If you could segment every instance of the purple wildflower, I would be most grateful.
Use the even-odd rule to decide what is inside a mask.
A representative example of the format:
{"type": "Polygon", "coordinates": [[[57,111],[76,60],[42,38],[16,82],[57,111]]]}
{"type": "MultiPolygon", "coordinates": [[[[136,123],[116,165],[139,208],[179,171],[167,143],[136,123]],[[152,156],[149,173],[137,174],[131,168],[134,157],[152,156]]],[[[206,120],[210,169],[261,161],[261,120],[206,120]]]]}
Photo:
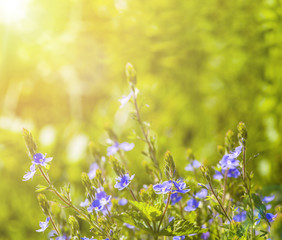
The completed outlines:
{"type": "MultiPolygon", "coordinates": [[[[265,217],[269,222],[273,222],[277,216],[277,214],[274,215],[270,213],[266,213],[265,217]]],[[[258,214],[257,223],[255,224],[258,224],[262,218],[261,214],[260,213],[258,214]]]]}
{"type": "Polygon", "coordinates": [[[134,174],[130,177],[128,173],[125,174],[120,177],[116,178],[116,182],[117,181],[114,187],[118,189],[118,190],[122,190],[128,186],[133,178],[134,178],[135,174],[134,174]]]}
{"type": "Polygon", "coordinates": [[[199,207],[199,203],[196,199],[192,198],[187,202],[187,206],[183,209],[188,212],[193,211],[194,211],[199,207]]]}
{"type": "Polygon", "coordinates": [[[32,178],[33,178],[34,175],[36,171],[36,168],[34,164],[30,166],[30,170],[31,171],[27,172],[26,173],[23,177],[23,181],[26,181],[32,178]]]}
{"type": "Polygon", "coordinates": [[[105,193],[103,188],[102,187],[97,189],[96,190],[95,198],[100,201],[100,202],[103,207],[110,202],[111,198],[110,194],[109,196],[105,193]]]}
{"type": "Polygon", "coordinates": [[[99,167],[97,163],[95,162],[91,164],[90,169],[88,174],[89,178],[90,179],[91,179],[95,178],[96,174],[96,170],[100,168],[99,167]]]}
{"type": "Polygon", "coordinates": [[[189,164],[185,167],[186,172],[187,171],[194,171],[195,168],[199,168],[201,165],[201,163],[199,161],[195,160],[194,160],[189,164]]]}
{"type": "Polygon", "coordinates": [[[157,184],[153,186],[153,188],[157,195],[158,194],[165,194],[171,191],[172,187],[172,185],[171,181],[166,181],[161,184],[157,184]]]}
{"type": "Polygon", "coordinates": [[[174,235],[173,240],[181,240],[185,239],[185,236],[175,236],[174,235]]]}
{"type": "Polygon", "coordinates": [[[173,181],[174,187],[175,185],[176,190],[171,191],[174,193],[176,192],[181,193],[186,193],[190,191],[190,189],[185,189],[186,187],[186,183],[184,182],[180,179],[176,180],[178,181],[173,181]]]}
{"type": "Polygon", "coordinates": [[[104,205],[102,205],[100,201],[96,199],[90,204],[90,205],[87,209],[90,214],[93,210],[97,211],[101,211],[103,209],[104,205]]]}
{"type": "Polygon", "coordinates": [[[42,165],[40,166],[46,167],[48,162],[49,162],[53,159],[52,157],[46,158],[46,155],[48,154],[43,155],[45,154],[39,153],[35,153],[33,157],[34,161],[31,162],[36,165],[42,165]]]}
{"type": "Polygon", "coordinates": [[[276,195],[271,195],[273,196],[265,196],[262,200],[263,202],[268,203],[274,200],[275,196],[276,195]]]}
{"type": "Polygon", "coordinates": [[[234,221],[238,222],[242,222],[246,220],[247,215],[246,211],[240,211],[239,207],[236,211],[237,213],[233,218],[234,221]]]}
{"type": "Polygon", "coordinates": [[[223,177],[222,173],[216,170],[215,171],[215,175],[214,173],[213,177],[215,180],[219,180],[223,179],[223,177]]]}
{"type": "Polygon", "coordinates": [[[119,100],[121,104],[120,108],[123,108],[128,101],[130,100],[133,95],[133,91],[131,91],[128,96],[124,96],[120,99],[119,100]]]}
{"type": "Polygon", "coordinates": [[[124,198],[121,198],[118,202],[119,205],[122,206],[126,205],[128,202],[128,200],[124,198]]]}
{"type": "MultiPolygon", "coordinates": [[[[227,177],[232,178],[238,178],[240,175],[240,171],[238,169],[234,168],[232,169],[228,169],[227,177]]],[[[225,170],[223,170],[223,174],[225,174],[225,170]]]]}
{"type": "Polygon", "coordinates": [[[132,150],[134,147],[135,146],[134,143],[132,143],[124,142],[120,144],[117,142],[116,141],[113,145],[107,148],[107,156],[114,155],[117,151],[121,149],[121,150],[128,151],[132,150]]]}
{"type": "Polygon", "coordinates": [[[50,217],[47,217],[45,222],[40,222],[39,224],[41,228],[41,229],[35,231],[38,232],[44,232],[48,227],[50,219],[50,217]]]}
{"type": "Polygon", "coordinates": [[[135,227],[127,223],[124,223],[123,225],[130,229],[134,229],[135,227]]]}
{"type": "Polygon", "coordinates": [[[82,207],[85,207],[89,205],[89,199],[88,201],[87,197],[85,201],[80,203],[81,208],[82,207]]]}
{"type": "Polygon", "coordinates": [[[195,197],[202,199],[205,199],[208,194],[208,190],[204,188],[202,189],[198,192],[195,194],[195,197]]]}
{"type": "Polygon", "coordinates": [[[209,239],[210,235],[210,233],[208,232],[206,232],[201,235],[201,239],[205,240],[209,239]]]}

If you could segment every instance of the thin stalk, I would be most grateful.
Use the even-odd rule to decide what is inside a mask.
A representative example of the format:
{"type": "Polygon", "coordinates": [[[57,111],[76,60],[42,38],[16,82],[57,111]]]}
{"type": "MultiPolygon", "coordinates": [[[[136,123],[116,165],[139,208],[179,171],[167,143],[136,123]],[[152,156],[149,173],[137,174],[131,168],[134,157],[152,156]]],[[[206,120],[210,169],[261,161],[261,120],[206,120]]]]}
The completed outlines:
{"type": "Polygon", "coordinates": [[[134,104],[135,107],[137,120],[140,126],[141,131],[145,139],[144,139],[147,144],[149,148],[149,153],[152,160],[156,168],[157,167],[159,169],[160,173],[160,179],[162,175],[162,174],[159,168],[159,164],[156,158],[155,152],[153,147],[148,137],[148,135],[146,131],[145,132],[145,128],[140,116],[140,113],[139,108],[137,103],[137,99],[135,93],[135,89],[136,88],[132,87],[133,96],[134,104]]]}
{"type": "Polygon", "coordinates": [[[51,182],[48,176],[44,171],[40,165],[39,168],[39,169],[42,175],[45,180],[49,185],[49,186],[52,190],[57,196],[57,197],[71,208],[74,209],[74,210],[85,218],[89,220],[90,220],[90,221],[96,229],[98,231],[101,233],[103,233],[99,227],[95,224],[92,222],[90,218],[79,209],[72,204],[69,200],[63,197],[51,183],[51,182]]]}
{"type": "Polygon", "coordinates": [[[223,191],[222,202],[223,206],[224,204],[226,193],[227,178],[227,175],[229,170],[228,167],[225,171],[224,178],[224,186],[223,191]]]}
{"type": "Polygon", "coordinates": [[[52,225],[58,236],[60,236],[60,232],[57,226],[56,225],[54,220],[51,214],[49,213],[50,220],[52,225]]]}
{"type": "Polygon", "coordinates": [[[157,232],[159,232],[160,228],[162,222],[164,217],[169,205],[171,197],[171,190],[169,193],[167,202],[163,213],[161,217],[161,218],[158,228],[157,232]]]}
{"type": "Polygon", "coordinates": [[[128,189],[131,194],[131,195],[136,202],[137,200],[137,199],[134,194],[131,188],[128,188],[128,189]]]}
{"type": "Polygon", "coordinates": [[[210,180],[208,183],[212,192],[221,208],[224,214],[231,224],[231,219],[230,218],[227,214],[223,206],[222,205],[222,204],[219,199],[212,186],[210,180]]]}
{"type": "Polygon", "coordinates": [[[243,179],[244,183],[246,180],[246,148],[247,147],[243,146],[243,179]]]}

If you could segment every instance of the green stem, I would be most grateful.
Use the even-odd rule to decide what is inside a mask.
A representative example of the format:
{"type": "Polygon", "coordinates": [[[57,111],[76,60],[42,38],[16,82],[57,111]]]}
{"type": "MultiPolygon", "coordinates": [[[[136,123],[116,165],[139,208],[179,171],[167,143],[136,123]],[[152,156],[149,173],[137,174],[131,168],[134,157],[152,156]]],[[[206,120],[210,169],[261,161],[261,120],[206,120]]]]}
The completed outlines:
{"type": "Polygon", "coordinates": [[[231,219],[230,218],[227,214],[223,206],[222,205],[222,204],[219,199],[212,186],[210,180],[208,183],[212,192],[221,208],[224,214],[231,224],[231,219]]]}
{"type": "Polygon", "coordinates": [[[56,225],[54,220],[51,214],[50,213],[49,211],[49,215],[51,223],[58,236],[60,236],[60,232],[57,226],[56,225]]]}
{"type": "Polygon", "coordinates": [[[148,135],[145,130],[145,128],[140,116],[140,113],[135,93],[135,89],[136,88],[132,87],[133,96],[134,104],[135,107],[137,120],[140,126],[141,131],[149,148],[149,151],[150,157],[152,160],[156,168],[159,169],[160,172],[160,179],[162,175],[160,168],[159,168],[159,164],[156,158],[155,152],[153,147],[148,137],[148,135]]]}
{"type": "Polygon", "coordinates": [[[38,167],[41,173],[41,174],[45,180],[49,185],[49,186],[52,190],[57,196],[57,197],[71,208],[73,209],[78,213],[84,217],[84,218],[89,220],[93,225],[93,226],[98,232],[103,233],[101,229],[95,224],[92,222],[90,218],[79,209],[72,204],[69,200],[63,197],[51,183],[51,182],[48,176],[44,171],[40,165],[39,167],[38,167]]]}
{"type": "Polygon", "coordinates": [[[171,192],[170,190],[169,195],[167,200],[167,204],[166,205],[163,213],[159,224],[157,232],[159,232],[160,228],[162,222],[164,217],[169,205],[171,196],[171,192]]]}

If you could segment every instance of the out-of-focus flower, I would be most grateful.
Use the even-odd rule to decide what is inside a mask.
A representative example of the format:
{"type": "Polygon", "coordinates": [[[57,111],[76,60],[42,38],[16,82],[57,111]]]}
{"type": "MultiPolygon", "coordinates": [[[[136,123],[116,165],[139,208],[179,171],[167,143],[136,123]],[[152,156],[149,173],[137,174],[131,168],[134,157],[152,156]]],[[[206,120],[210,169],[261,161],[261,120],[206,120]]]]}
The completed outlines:
{"type": "Polygon", "coordinates": [[[122,206],[126,205],[128,202],[128,200],[124,198],[121,198],[118,202],[119,205],[122,206]]]}
{"type": "MultiPolygon", "coordinates": [[[[179,202],[182,198],[182,196],[176,192],[174,193],[172,193],[171,196],[171,204],[172,206],[179,202]]],[[[165,203],[167,203],[167,199],[166,198],[165,203]]]]}
{"type": "Polygon", "coordinates": [[[223,179],[223,177],[222,173],[216,170],[215,171],[215,175],[214,173],[213,177],[215,180],[219,180],[223,179]]]}
{"type": "Polygon", "coordinates": [[[228,169],[232,169],[238,167],[240,163],[240,161],[236,159],[240,154],[242,150],[242,146],[239,146],[238,148],[237,146],[233,152],[232,150],[230,154],[225,154],[220,162],[219,162],[223,170],[228,169]]]}
{"type": "Polygon", "coordinates": [[[118,142],[115,142],[113,145],[107,148],[107,156],[110,156],[115,154],[118,150],[129,151],[133,149],[135,145],[133,144],[135,143],[131,143],[125,142],[119,144],[118,142]]]}
{"type": "Polygon", "coordinates": [[[48,154],[43,155],[45,154],[39,153],[35,153],[33,157],[34,161],[32,161],[33,164],[38,165],[42,165],[43,167],[47,166],[47,163],[51,161],[53,159],[52,157],[46,158],[46,155],[48,154]]]}
{"type": "Polygon", "coordinates": [[[182,193],[186,193],[190,191],[190,189],[185,189],[186,187],[186,183],[184,182],[180,179],[176,181],[173,181],[174,187],[175,185],[176,190],[171,191],[174,193],[175,192],[182,193]]]}
{"type": "MultiPolygon", "coordinates": [[[[270,213],[266,213],[265,217],[269,222],[273,222],[277,216],[277,214],[274,215],[270,213]]],[[[258,224],[262,218],[261,214],[260,213],[258,214],[257,223],[255,224],[258,224]]]]}
{"type": "Polygon", "coordinates": [[[39,224],[41,228],[41,229],[35,231],[38,232],[44,232],[48,227],[50,219],[50,217],[47,217],[45,222],[40,222],[39,224]]]}
{"type": "Polygon", "coordinates": [[[23,177],[23,181],[26,181],[32,178],[33,178],[34,175],[36,171],[36,168],[34,164],[30,166],[30,170],[31,171],[27,172],[26,173],[23,177]]]}
{"type": "Polygon", "coordinates": [[[262,200],[263,202],[268,203],[274,200],[275,196],[276,195],[273,195],[269,196],[265,196],[262,200]]]}
{"type": "Polygon", "coordinates": [[[161,184],[157,184],[153,186],[153,188],[157,195],[158,194],[165,194],[171,191],[172,189],[172,182],[170,181],[166,181],[161,184]]]}
{"type": "Polygon", "coordinates": [[[130,229],[134,229],[135,227],[127,223],[124,223],[123,225],[130,229]]]}
{"type": "Polygon", "coordinates": [[[196,199],[192,198],[187,202],[187,206],[183,209],[188,212],[193,211],[194,211],[199,207],[199,203],[196,199]]]}
{"type": "Polygon", "coordinates": [[[111,199],[111,195],[107,195],[104,191],[105,190],[101,187],[102,188],[97,188],[96,191],[95,198],[99,200],[102,206],[104,206],[109,203],[111,199]]]}
{"type": "Polygon", "coordinates": [[[96,170],[100,168],[99,167],[97,163],[95,162],[91,164],[90,169],[88,174],[89,178],[90,179],[91,179],[95,178],[96,174],[96,170]]]}
{"type": "MultiPolygon", "coordinates": [[[[232,169],[228,169],[227,177],[232,178],[238,178],[240,175],[240,171],[238,169],[234,168],[232,169]]],[[[225,171],[227,170],[223,170],[223,174],[225,174],[225,171]]]]}
{"type": "Polygon", "coordinates": [[[237,213],[233,218],[234,221],[238,222],[242,222],[246,220],[247,215],[246,211],[242,211],[238,208],[236,211],[237,213]]]}
{"type": "Polygon", "coordinates": [[[123,96],[120,100],[119,98],[120,104],[121,102],[120,108],[123,108],[126,104],[131,98],[133,95],[133,91],[131,91],[128,96],[123,96]]]}
{"type": "Polygon", "coordinates": [[[114,187],[118,189],[118,190],[122,190],[128,186],[133,178],[134,178],[135,175],[134,174],[130,177],[128,173],[125,174],[120,177],[116,178],[116,182],[117,181],[114,187]]]}
{"type": "Polygon", "coordinates": [[[204,188],[202,189],[198,192],[195,194],[195,197],[202,199],[206,198],[206,197],[208,194],[208,190],[204,188]]]}
{"type": "Polygon", "coordinates": [[[186,172],[187,171],[194,171],[195,168],[199,168],[201,165],[201,163],[199,161],[195,160],[194,160],[189,164],[185,167],[186,172]]]}
{"type": "Polygon", "coordinates": [[[81,208],[82,207],[85,207],[89,205],[89,199],[88,201],[87,197],[85,201],[80,203],[81,208]]]}
{"type": "Polygon", "coordinates": [[[181,240],[185,239],[185,236],[175,236],[174,235],[173,240],[181,240]]]}

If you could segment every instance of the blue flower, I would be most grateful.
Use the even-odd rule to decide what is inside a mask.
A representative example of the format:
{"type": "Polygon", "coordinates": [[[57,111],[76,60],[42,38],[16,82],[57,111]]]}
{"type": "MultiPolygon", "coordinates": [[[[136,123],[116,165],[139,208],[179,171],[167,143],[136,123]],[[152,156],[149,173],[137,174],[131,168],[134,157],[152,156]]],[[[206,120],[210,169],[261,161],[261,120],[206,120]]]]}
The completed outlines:
{"type": "Polygon", "coordinates": [[[97,211],[101,211],[103,209],[104,205],[101,204],[100,200],[95,199],[90,205],[87,209],[90,214],[93,210],[97,211]]]}
{"type": "Polygon", "coordinates": [[[274,200],[275,196],[276,195],[271,195],[273,196],[265,196],[262,200],[263,202],[268,203],[274,200]]]}
{"type": "Polygon", "coordinates": [[[173,240],[181,240],[185,239],[185,236],[175,236],[174,235],[173,240]]]}
{"type": "Polygon", "coordinates": [[[199,207],[199,203],[196,199],[192,198],[187,202],[187,206],[183,209],[188,212],[193,211],[194,211],[199,207]]]}
{"type": "Polygon", "coordinates": [[[153,188],[157,195],[158,194],[165,194],[171,191],[172,189],[172,185],[171,181],[166,181],[161,184],[157,184],[153,186],[153,188]]]}
{"type": "Polygon", "coordinates": [[[109,203],[111,199],[111,195],[107,195],[104,191],[104,190],[101,186],[101,188],[96,189],[95,199],[99,200],[102,206],[104,206],[109,203]]]}
{"type": "Polygon", "coordinates": [[[124,223],[123,225],[130,229],[134,229],[135,227],[127,223],[124,223]]]}
{"type": "Polygon", "coordinates": [[[128,96],[124,96],[120,99],[119,100],[121,104],[120,108],[123,108],[128,101],[130,100],[133,95],[133,91],[131,91],[128,96]]]}
{"type": "Polygon", "coordinates": [[[100,168],[99,167],[97,163],[95,161],[92,165],[91,163],[90,169],[88,174],[89,178],[89,179],[93,179],[96,175],[96,170],[100,168]]]}
{"type": "Polygon", "coordinates": [[[33,155],[34,162],[33,160],[32,162],[33,164],[38,165],[42,165],[43,167],[47,166],[47,163],[51,161],[53,159],[52,157],[46,158],[46,154],[47,155],[46,153],[45,155],[41,153],[37,153],[33,155]]]}
{"type": "MultiPolygon", "coordinates": [[[[266,212],[265,217],[268,221],[269,222],[273,222],[277,216],[277,215],[278,214],[274,215],[270,213],[267,213],[266,212]]],[[[255,224],[258,224],[262,218],[262,217],[260,213],[258,214],[257,223],[255,224]]]]}
{"type": "Polygon", "coordinates": [[[92,237],[91,239],[86,237],[83,237],[80,239],[85,240],[97,240],[92,237]]]}
{"type": "Polygon", "coordinates": [[[85,201],[80,203],[81,208],[82,207],[85,207],[89,205],[89,199],[88,201],[87,197],[85,201]]]}
{"type": "Polygon", "coordinates": [[[208,190],[204,188],[202,189],[198,192],[195,194],[195,197],[202,199],[205,199],[208,194],[208,190]]]}
{"type": "Polygon", "coordinates": [[[135,174],[134,174],[130,177],[128,173],[125,174],[120,177],[116,178],[116,182],[117,181],[114,187],[118,189],[118,190],[122,190],[128,186],[133,178],[134,178],[135,174]]]}
{"type": "Polygon", "coordinates": [[[223,179],[223,177],[222,173],[216,170],[215,171],[215,175],[214,173],[213,177],[215,180],[219,180],[223,179]]]}
{"type": "Polygon", "coordinates": [[[40,222],[39,224],[41,228],[41,229],[35,231],[38,232],[44,232],[48,227],[50,219],[50,217],[47,217],[45,222],[40,222]]]}
{"type": "Polygon", "coordinates": [[[171,195],[171,205],[174,205],[179,202],[182,198],[181,194],[180,196],[177,192],[173,193],[171,195]]]}
{"type": "Polygon", "coordinates": [[[201,165],[201,163],[199,161],[195,160],[194,160],[189,164],[185,167],[186,172],[187,171],[194,171],[195,168],[199,168],[201,165]]]}
{"type": "Polygon", "coordinates": [[[206,232],[201,235],[201,239],[205,240],[209,239],[210,235],[210,233],[208,232],[206,232]]]}
{"type": "Polygon", "coordinates": [[[236,147],[234,151],[233,151],[229,154],[225,154],[220,162],[219,162],[223,170],[228,169],[232,169],[238,167],[240,163],[240,161],[236,159],[240,154],[242,149],[242,146],[238,146],[240,147],[236,147]]]}
{"type": "Polygon", "coordinates": [[[121,198],[118,202],[119,205],[122,206],[126,205],[128,202],[128,200],[124,198],[121,198]]]}
{"type": "MultiPolygon", "coordinates": [[[[234,178],[238,178],[240,175],[240,171],[238,169],[234,168],[232,169],[228,169],[227,177],[234,178]]],[[[225,170],[223,170],[223,174],[225,174],[225,170]]]]}
{"type": "Polygon", "coordinates": [[[132,150],[134,147],[134,143],[130,143],[124,142],[119,144],[118,142],[115,142],[113,145],[107,148],[107,156],[109,156],[114,155],[117,151],[121,149],[121,150],[128,151],[132,150]]]}
{"type": "Polygon", "coordinates": [[[26,172],[26,173],[23,177],[23,181],[26,181],[32,178],[33,178],[34,175],[36,171],[36,168],[34,164],[30,166],[30,172],[26,172]]]}
{"type": "Polygon", "coordinates": [[[246,220],[247,215],[246,211],[240,211],[239,207],[236,211],[238,214],[236,214],[233,218],[234,221],[238,222],[242,222],[246,220]]]}
{"type": "Polygon", "coordinates": [[[176,190],[171,191],[174,193],[175,192],[182,193],[186,193],[190,191],[190,189],[185,189],[186,187],[186,183],[184,182],[180,179],[176,181],[173,181],[174,187],[175,185],[176,190]]]}

